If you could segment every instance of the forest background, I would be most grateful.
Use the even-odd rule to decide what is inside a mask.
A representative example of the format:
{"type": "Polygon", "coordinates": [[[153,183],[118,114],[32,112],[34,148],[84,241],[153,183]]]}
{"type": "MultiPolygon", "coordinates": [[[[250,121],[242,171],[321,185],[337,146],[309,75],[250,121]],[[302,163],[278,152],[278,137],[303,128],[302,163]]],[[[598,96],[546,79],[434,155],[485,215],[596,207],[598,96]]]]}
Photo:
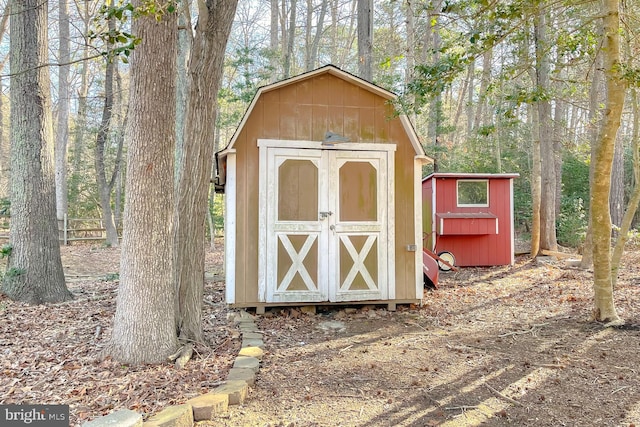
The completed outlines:
{"type": "MultiPolygon", "coordinates": [[[[480,172],[519,172],[515,187],[516,221],[520,235],[531,238],[533,255],[540,249],[557,250],[559,244],[576,247],[586,244],[585,259],[591,254],[588,229],[590,190],[605,182],[608,197],[590,203],[597,208],[606,204],[613,224],[623,229],[619,241],[627,239],[639,197],[638,120],[638,5],[633,2],[465,1],[282,1],[239,1],[221,68],[220,91],[199,110],[214,110],[213,151],[226,145],[258,87],[331,63],[401,95],[399,105],[412,119],[427,153],[436,160],[431,171],[480,172]],[[616,142],[608,168],[592,168],[598,155],[608,164],[608,141],[616,142]]],[[[137,121],[150,118],[140,114],[140,105],[149,101],[150,91],[129,99],[129,84],[135,80],[128,58],[137,54],[148,61],[137,72],[158,73],[175,95],[163,97],[176,105],[167,116],[175,130],[176,183],[181,177],[185,145],[185,127],[195,126],[186,95],[198,80],[197,69],[188,69],[196,58],[201,11],[196,16],[188,3],[137,2],[136,6],[87,1],[70,3],[65,0],[48,3],[48,64],[35,64],[49,72],[53,114],[56,205],[57,217],[103,218],[109,246],[119,244],[117,232],[123,221],[125,181],[140,182],[125,174],[146,148],[137,121]],[[138,17],[163,19],[171,14],[166,32],[177,31],[176,45],[149,45],[162,31],[138,17]],[[149,30],[150,38],[140,40],[135,21],[140,19],[139,30],[149,30]],[[166,53],[171,60],[162,68],[166,53]],[[127,126],[133,129],[126,139],[127,126]]],[[[1,21],[3,61],[0,149],[0,193],[5,211],[18,210],[14,200],[8,201],[9,176],[17,163],[10,160],[10,138],[7,131],[9,99],[18,99],[7,92],[8,80],[24,73],[7,68],[11,53],[19,60],[7,23],[20,13],[5,6],[1,21]]],[[[209,231],[222,228],[221,198],[209,191],[209,231]]],[[[608,220],[595,216],[605,236],[610,234],[608,220]]],[[[154,149],[175,147],[163,142],[154,149]]],[[[133,189],[143,194],[150,188],[133,189]]],[[[217,3],[209,2],[210,13],[217,3]]],[[[217,81],[203,81],[217,87],[217,81]]],[[[152,215],[160,223],[164,217],[152,215]]]]}

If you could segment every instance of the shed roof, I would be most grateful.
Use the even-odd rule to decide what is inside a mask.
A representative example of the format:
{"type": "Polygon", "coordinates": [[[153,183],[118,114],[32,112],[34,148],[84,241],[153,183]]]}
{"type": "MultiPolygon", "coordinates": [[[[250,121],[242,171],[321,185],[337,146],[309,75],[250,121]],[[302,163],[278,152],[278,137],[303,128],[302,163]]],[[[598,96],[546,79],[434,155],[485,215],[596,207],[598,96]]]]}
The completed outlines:
{"type": "Polygon", "coordinates": [[[517,173],[443,173],[437,172],[429,175],[422,180],[423,182],[429,179],[436,178],[443,178],[466,179],[513,179],[521,176],[517,173]]]}
{"type": "MultiPolygon", "coordinates": [[[[323,74],[330,74],[353,84],[371,92],[383,98],[391,101],[397,99],[397,95],[387,90],[347,72],[331,64],[329,64],[320,68],[274,83],[260,87],[257,91],[232,137],[226,147],[220,151],[220,155],[224,156],[228,151],[233,149],[236,141],[258,100],[262,94],[323,74]]],[[[412,124],[406,115],[400,114],[399,118],[417,156],[425,161],[433,163],[433,159],[425,155],[425,152],[412,124]]]]}

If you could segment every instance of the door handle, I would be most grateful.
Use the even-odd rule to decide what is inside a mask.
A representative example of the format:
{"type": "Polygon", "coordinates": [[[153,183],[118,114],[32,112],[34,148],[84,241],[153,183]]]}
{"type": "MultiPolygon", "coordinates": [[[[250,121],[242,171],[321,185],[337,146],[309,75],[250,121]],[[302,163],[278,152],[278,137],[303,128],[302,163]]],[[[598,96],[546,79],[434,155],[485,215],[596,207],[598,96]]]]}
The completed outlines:
{"type": "Polygon", "coordinates": [[[321,211],[320,213],[319,211],[320,220],[325,219],[333,214],[333,212],[331,211],[321,211]]]}

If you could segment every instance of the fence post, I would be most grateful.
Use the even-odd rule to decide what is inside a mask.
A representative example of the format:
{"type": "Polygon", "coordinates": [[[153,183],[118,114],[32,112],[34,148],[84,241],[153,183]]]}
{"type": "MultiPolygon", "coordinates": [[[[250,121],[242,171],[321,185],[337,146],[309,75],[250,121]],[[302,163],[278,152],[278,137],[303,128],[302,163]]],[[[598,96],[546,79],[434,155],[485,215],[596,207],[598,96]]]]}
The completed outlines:
{"type": "Polygon", "coordinates": [[[67,233],[68,227],[68,218],[67,213],[64,214],[63,229],[63,238],[65,247],[67,244],[68,246],[68,237],[67,233]]]}

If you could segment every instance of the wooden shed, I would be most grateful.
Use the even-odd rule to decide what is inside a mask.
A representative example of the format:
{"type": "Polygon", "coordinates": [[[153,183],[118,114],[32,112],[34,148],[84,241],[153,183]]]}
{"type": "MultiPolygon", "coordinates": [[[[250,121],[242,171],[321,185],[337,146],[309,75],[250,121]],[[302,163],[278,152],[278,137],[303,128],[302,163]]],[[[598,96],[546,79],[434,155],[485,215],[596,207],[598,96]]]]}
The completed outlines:
{"type": "Polygon", "coordinates": [[[392,310],[399,303],[419,303],[423,295],[421,177],[422,165],[433,160],[427,157],[407,117],[396,114],[391,102],[396,96],[383,89],[335,67],[330,65],[259,89],[227,147],[217,154],[219,175],[215,186],[225,193],[225,267],[227,304],[238,307],[255,307],[259,313],[269,306],[351,303],[387,304],[392,310]]]}
{"type": "Polygon", "coordinates": [[[425,233],[425,247],[438,254],[445,253],[452,254],[457,266],[489,266],[514,264],[514,227],[513,180],[518,174],[441,173],[435,173],[426,177],[422,182],[423,200],[423,226],[425,233]]]}

